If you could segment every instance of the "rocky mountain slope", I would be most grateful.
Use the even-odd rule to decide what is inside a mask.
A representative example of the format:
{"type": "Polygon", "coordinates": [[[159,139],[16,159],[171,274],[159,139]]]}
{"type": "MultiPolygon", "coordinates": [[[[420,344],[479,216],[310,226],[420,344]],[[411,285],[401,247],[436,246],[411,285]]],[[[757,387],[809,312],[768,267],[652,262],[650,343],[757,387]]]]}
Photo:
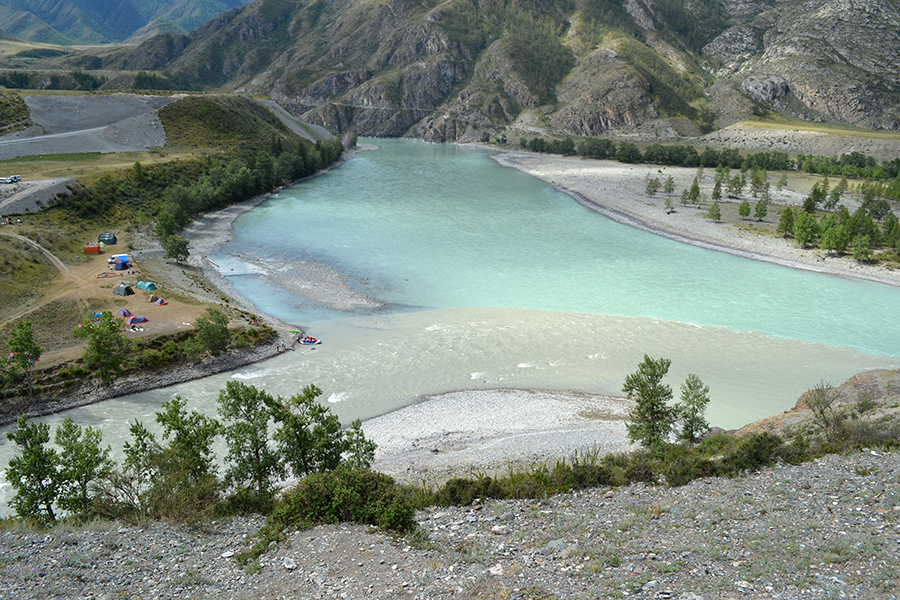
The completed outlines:
{"type": "Polygon", "coordinates": [[[247,0],[147,0],[139,2],[134,0],[117,0],[112,2],[99,0],[1,0],[0,5],[0,32],[29,41],[64,45],[120,42],[129,39],[143,39],[164,31],[169,32],[186,33],[214,16],[243,4],[247,0]]]}
{"type": "Polygon", "coordinates": [[[341,132],[352,129],[362,135],[419,137],[439,141],[471,141],[502,135],[511,129],[521,135],[547,134],[569,136],[615,135],[664,140],[702,134],[754,116],[778,116],[891,130],[900,129],[900,82],[896,67],[900,58],[900,11],[896,2],[864,0],[710,0],[699,2],[684,0],[533,0],[511,4],[493,0],[453,0],[418,2],[411,0],[260,0],[214,18],[185,37],[149,40],[142,46],[104,55],[102,68],[159,68],[205,85],[268,95],[307,120],[341,132]]]}

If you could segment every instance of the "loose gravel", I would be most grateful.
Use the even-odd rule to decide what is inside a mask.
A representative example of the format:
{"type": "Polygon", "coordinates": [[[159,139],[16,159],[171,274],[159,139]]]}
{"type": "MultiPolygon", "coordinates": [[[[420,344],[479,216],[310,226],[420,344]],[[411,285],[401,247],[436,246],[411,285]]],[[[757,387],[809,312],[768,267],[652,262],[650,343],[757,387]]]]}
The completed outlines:
{"type": "Polygon", "coordinates": [[[679,488],[634,485],[615,489],[595,489],[538,500],[484,501],[465,507],[435,507],[416,514],[428,540],[418,544],[362,525],[328,525],[294,533],[246,569],[239,566],[234,555],[248,548],[263,521],[260,517],[242,518],[194,529],[163,523],[137,527],[116,523],[99,523],[80,531],[62,527],[45,532],[5,531],[0,536],[0,598],[208,598],[231,599],[270,598],[440,598],[577,599],[620,597],[693,600],[727,598],[897,598],[900,590],[900,455],[869,451],[851,456],[829,456],[801,466],[781,465],[737,479],[703,479],[679,488]]]}

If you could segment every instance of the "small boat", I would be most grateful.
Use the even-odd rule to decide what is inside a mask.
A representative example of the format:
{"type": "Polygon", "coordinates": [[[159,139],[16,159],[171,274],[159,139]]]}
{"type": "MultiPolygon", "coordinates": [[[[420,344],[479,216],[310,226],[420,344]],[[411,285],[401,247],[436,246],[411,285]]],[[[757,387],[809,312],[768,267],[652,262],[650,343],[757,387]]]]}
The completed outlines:
{"type": "Polygon", "coordinates": [[[298,338],[298,342],[303,345],[317,345],[321,343],[317,338],[310,336],[306,336],[302,338],[298,338]]]}

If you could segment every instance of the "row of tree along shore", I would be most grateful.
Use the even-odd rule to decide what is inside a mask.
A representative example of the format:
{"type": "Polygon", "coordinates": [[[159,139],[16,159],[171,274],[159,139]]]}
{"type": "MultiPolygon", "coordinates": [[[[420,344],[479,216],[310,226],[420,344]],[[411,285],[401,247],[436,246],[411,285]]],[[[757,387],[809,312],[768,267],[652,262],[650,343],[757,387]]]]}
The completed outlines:
{"type": "Polygon", "coordinates": [[[96,518],[111,518],[134,522],[158,519],[194,524],[232,515],[262,513],[268,518],[252,548],[237,558],[244,563],[254,560],[291,531],[339,521],[365,523],[407,534],[414,541],[422,541],[414,510],[433,505],[468,505],[480,498],[537,498],[589,487],[615,487],[634,483],[679,486],[701,477],[739,475],[780,461],[796,464],[833,452],[845,452],[865,448],[896,449],[900,442],[900,422],[879,414],[877,399],[862,395],[851,404],[837,402],[840,394],[830,386],[821,383],[805,395],[812,418],[787,438],[769,432],[738,437],[725,433],[710,433],[704,415],[710,391],[695,374],[688,376],[674,405],[671,387],[662,382],[672,361],[647,356],[625,380],[623,390],[635,403],[627,424],[628,437],[642,446],[635,451],[602,456],[589,451],[571,458],[494,478],[486,475],[452,478],[439,487],[398,486],[389,476],[370,470],[377,445],[365,437],[359,420],[344,429],[329,408],[317,402],[322,390],[311,384],[289,399],[276,398],[252,386],[231,380],[218,395],[218,418],[186,410],[187,400],[177,397],[165,403],[155,417],[163,432],[159,440],[138,420],[130,425],[131,439],[123,445],[121,465],[112,460],[99,430],[81,427],[67,419],[56,429],[53,447],[48,425],[21,417],[8,437],[19,449],[6,468],[6,477],[16,494],[9,504],[19,519],[36,527],[51,527],[60,519],[77,523],[96,518]],[[217,459],[213,449],[216,437],[223,436],[228,453],[217,459]],[[293,488],[279,489],[286,474],[300,480],[293,488]]]}

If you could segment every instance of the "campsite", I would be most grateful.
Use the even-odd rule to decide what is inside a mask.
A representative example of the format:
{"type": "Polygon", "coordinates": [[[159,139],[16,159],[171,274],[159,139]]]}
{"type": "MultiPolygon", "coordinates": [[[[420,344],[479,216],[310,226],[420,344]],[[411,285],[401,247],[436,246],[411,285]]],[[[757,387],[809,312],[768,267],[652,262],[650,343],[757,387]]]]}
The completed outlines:
{"type": "MultiPolygon", "coordinates": [[[[31,314],[37,341],[45,349],[41,364],[48,366],[77,358],[82,354],[81,341],[72,337],[71,332],[84,318],[95,312],[109,311],[115,316],[124,308],[131,315],[145,317],[147,321],[136,325],[136,331],[121,316],[123,331],[127,331],[129,340],[190,330],[195,318],[204,314],[208,305],[181,292],[187,282],[179,279],[175,284],[165,284],[173,277],[181,275],[182,268],[174,269],[157,256],[151,255],[143,260],[131,250],[132,234],[126,230],[115,233],[116,245],[94,242],[100,234],[86,235],[79,246],[80,253],[76,260],[51,261],[61,276],[41,298],[23,301],[15,312],[20,315],[31,314]],[[107,260],[113,255],[127,255],[129,259],[127,267],[117,270],[107,260]],[[35,318],[42,312],[54,315],[52,319],[35,318]],[[124,295],[115,291],[119,286],[124,295]]],[[[15,320],[13,311],[4,311],[4,317],[15,320]]]]}

